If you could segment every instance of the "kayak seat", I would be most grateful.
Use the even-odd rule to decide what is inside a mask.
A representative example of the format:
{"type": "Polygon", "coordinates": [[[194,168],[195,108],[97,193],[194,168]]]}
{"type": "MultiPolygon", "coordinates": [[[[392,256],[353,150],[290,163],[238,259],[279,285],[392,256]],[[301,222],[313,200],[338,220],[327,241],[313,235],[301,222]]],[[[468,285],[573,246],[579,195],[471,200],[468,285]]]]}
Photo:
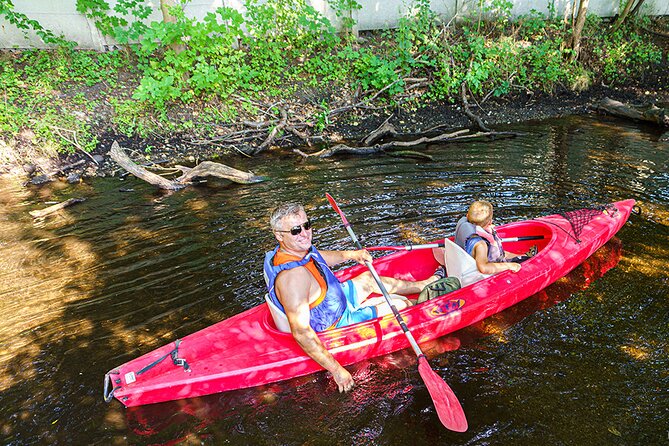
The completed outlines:
{"type": "Polygon", "coordinates": [[[271,314],[276,327],[280,332],[290,333],[290,326],[287,317],[284,312],[280,310],[278,306],[270,299],[268,294],[265,294],[265,299],[271,314]]]}
{"type": "Polygon", "coordinates": [[[460,281],[462,288],[490,276],[479,272],[474,258],[448,238],[444,239],[445,259],[445,264],[449,276],[453,277],[457,277],[460,281]]]}

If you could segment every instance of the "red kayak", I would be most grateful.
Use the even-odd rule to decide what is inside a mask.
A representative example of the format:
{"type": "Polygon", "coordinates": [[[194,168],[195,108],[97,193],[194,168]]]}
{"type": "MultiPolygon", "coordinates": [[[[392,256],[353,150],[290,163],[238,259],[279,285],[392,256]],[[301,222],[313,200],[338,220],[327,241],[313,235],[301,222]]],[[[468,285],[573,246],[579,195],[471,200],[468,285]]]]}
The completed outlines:
{"type": "MultiPolygon", "coordinates": [[[[206,395],[231,390],[256,386],[314,373],[323,369],[303,352],[290,334],[278,330],[266,303],[256,307],[164,346],[113,369],[104,376],[104,396],[106,401],[116,398],[127,407],[206,395]]],[[[507,271],[486,277],[477,277],[476,271],[471,271],[472,258],[457,251],[458,247],[446,240],[446,262],[449,275],[459,276],[463,285],[461,289],[400,311],[418,343],[424,343],[472,324],[501,311],[538,292],[576,268],[614,235],[627,220],[634,205],[634,200],[625,200],[597,209],[587,209],[499,226],[497,230],[503,239],[534,236],[542,239],[504,242],[506,251],[523,253],[536,244],[539,253],[522,264],[522,269],[516,273],[507,271]]],[[[343,366],[410,347],[408,340],[392,315],[318,334],[324,345],[343,366]]],[[[376,259],[374,265],[379,274],[409,280],[422,280],[432,275],[438,265],[430,249],[399,252],[376,259]]],[[[342,282],[367,270],[364,265],[358,265],[336,273],[342,282]]]]}

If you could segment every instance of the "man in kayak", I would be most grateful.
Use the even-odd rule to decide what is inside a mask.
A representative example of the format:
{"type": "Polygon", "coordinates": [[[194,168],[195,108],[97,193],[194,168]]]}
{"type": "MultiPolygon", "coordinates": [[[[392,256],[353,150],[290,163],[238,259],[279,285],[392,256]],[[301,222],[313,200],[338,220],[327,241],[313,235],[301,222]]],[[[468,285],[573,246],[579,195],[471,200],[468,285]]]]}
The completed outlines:
{"type": "Polygon", "coordinates": [[[486,201],[475,201],[470,206],[466,216],[461,218],[456,225],[455,236],[455,243],[476,259],[477,269],[483,274],[493,274],[507,270],[518,272],[522,266],[516,260],[522,261],[524,256],[504,251],[501,240],[494,228],[493,221],[493,205],[486,201]]]}
{"type": "MultiPolygon", "coordinates": [[[[303,351],[332,374],[340,392],[352,389],[354,381],[351,375],[322,344],[316,333],[322,331],[372,319],[392,313],[385,301],[379,304],[365,304],[365,299],[372,293],[381,293],[371,274],[366,272],[341,284],[329,268],[350,259],[362,264],[373,259],[367,250],[343,251],[318,251],[312,244],[312,224],[300,203],[287,203],[273,210],[270,217],[270,225],[279,245],[265,255],[264,270],[270,300],[287,316],[291,332],[303,351]]],[[[434,276],[424,281],[411,282],[382,276],[382,281],[389,293],[406,294],[419,293],[424,287],[438,278],[434,276]]],[[[407,299],[395,298],[392,303],[400,310],[410,305],[407,299]]]]}

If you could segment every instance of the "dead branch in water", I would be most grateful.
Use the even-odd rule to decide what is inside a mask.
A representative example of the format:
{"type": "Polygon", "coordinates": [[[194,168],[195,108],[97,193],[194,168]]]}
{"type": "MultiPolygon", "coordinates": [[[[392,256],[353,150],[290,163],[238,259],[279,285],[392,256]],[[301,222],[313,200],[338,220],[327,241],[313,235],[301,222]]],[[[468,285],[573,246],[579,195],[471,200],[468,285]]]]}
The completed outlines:
{"type": "Polygon", "coordinates": [[[368,155],[372,154],[388,152],[395,149],[404,148],[437,143],[447,143],[467,140],[489,138],[507,138],[519,136],[519,133],[511,132],[494,132],[496,131],[469,133],[469,129],[463,129],[450,133],[445,133],[432,137],[422,137],[408,141],[392,141],[367,147],[353,147],[343,144],[338,144],[332,147],[309,154],[297,149],[293,152],[305,157],[311,157],[326,158],[340,154],[368,155]]]}
{"type": "Polygon", "coordinates": [[[393,137],[398,136],[398,133],[393,125],[388,122],[394,116],[391,114],[378,128],[373,131],[362,141],[365,146],[369,146],[375,143],[381,139],[388,136],[393,137]]]}
{"type": "Polygon", "coordinates": [[[246,184],[250,184],[264,181],[263,177],[257,176],[250,172],[241,171],[222,164],[209,161],[203,162],[193,168],[178,166],[175,167],[183,172],[182,176],[174,180],[169,180],[151,172],[133,162],[115,140],[110,151],[110,157],[128,172],[145,181],[162,189],[169,190],[178,190],[192,184],[198,178],[215,177],[229,180],[237,183],[246,184]]]}
{"type": "Polygon", "coordinates": [[[58,203],[41,210],[35,210],[28,213],[34,218],[42,218],[58,211],[65,208],[84,201],[86,200],[83,198],[71,198],[63,202],[58,203]]]}

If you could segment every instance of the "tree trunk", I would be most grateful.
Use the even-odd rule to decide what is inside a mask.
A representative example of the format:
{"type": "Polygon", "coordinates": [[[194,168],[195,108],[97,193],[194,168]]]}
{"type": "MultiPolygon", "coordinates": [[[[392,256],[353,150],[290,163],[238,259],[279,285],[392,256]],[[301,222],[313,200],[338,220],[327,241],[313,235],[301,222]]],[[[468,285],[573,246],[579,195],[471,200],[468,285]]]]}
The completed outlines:
{"type": "Polygon", "coordinates": [[[575,24],[573,28],[570,47],[572,49],[571,60],[574,61],[578,58],[580,52],[581,36],[583,28],[585,23],[589,0],[580,0],[578,13],[575,24]]]}
{"type": "Polygon", "coordinates": [[[174,166],[185,174],[175,180],[169,180],[147,170],[133,162],[116,141],[114,141],[109,153],[111,158],[124,169],[135,176],[153,185],[165,190],[179,190],[192,183],[194,179],[199,178],[214,177],[228,180],[242,184],[251,184],[264,181],[266,178],[261,176],[257,176],[250,172],[241,171],[222,164],[208,161],[203,162],[193,168],[189,168],[181,166],[174,166]]]}
{"type": "Polygon", "coordinates": [[[639,11],[641,7],[644,2],[644,0],[639,0],[635,6],[634,7],[630,14],[632,16],[638,15],[639,11]]]}
{"type": "MultiPolygon", "coordinates": [[[[177,6],[175,0],[160,0],[160,7],[162,12],[163,18],[163,22],[168,23],[175,23],[177,18],[170,13],[170,9],[177,6]]],[[[183,43],[174,43],[169,46],[177,54],[178,54],[184,51],[186,47],[183,43]]]]}
{"type": "MultiPolygon", "coordinates": [[[[622,12],[620,14],[617,19],[612,26],[610,30],[610,34],[616,32],[624,22],[628,15],[635,1],[636,0],[628,0],[624,7],[622,12]]],[[[640,1],[643,2],[643,0],[640,1]]]]}

